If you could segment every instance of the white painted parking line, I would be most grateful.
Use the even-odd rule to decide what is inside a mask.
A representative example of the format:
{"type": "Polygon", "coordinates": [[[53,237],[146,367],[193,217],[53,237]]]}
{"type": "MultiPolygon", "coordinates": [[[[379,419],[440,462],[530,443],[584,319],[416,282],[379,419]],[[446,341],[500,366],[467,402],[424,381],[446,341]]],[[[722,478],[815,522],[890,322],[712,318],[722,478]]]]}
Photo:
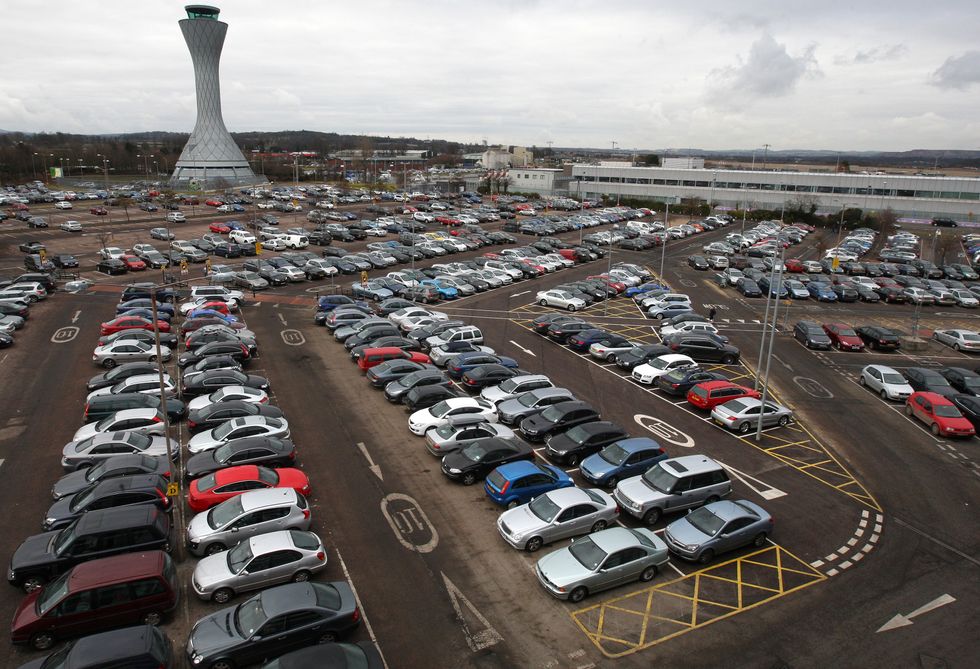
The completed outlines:
{"type": "Polygon", "coordinates": [[[675,571],[678,575],[682,577],[686,577],[688,575],[687,574],[678,568],[671,561],[667,561],[667,565],[675,571]]]}
{"type": "Polygon", "coordinates": [[[386,669],[390,669],[386,661],[362,602],[359,597],[352,578],[344,560],[339,550],[335,547],[341,567],[345,577],[351,588],[352,592],[359,607],[361,615],[370,638],[377,649],[383,665],[386,669]]]}

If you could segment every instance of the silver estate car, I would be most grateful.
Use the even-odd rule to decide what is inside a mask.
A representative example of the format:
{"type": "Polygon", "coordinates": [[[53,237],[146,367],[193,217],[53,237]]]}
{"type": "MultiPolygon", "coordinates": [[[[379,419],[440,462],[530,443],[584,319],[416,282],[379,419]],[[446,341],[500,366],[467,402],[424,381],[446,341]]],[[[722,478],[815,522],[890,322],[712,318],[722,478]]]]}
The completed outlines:
{"type": "Polygon", "coordinates": [[[199,598],[223,604],[239,593],[290,581],[297,582],[309,580],[312,574],[324,568],[327,563],[327,557],[321,540],[315,533],[297,530],[281,530],[254,536],[242,542],[227,552],[206,556],[199,561],[193,572],[192,587],[199,598]]]}
{"type": "Polygon", "coordinates": [[[212,429],[196,434],[188,441],[187,446],[189,452],[195,454],[214,449],[230,441],[243,438],[260,436],[286,439],[290,437],[289,425],[286,419],[260,415],[235,418],[227,421],[212,429]]]}
{"type": "Polygon", "coordinates": [[[536,573],[541,584],[553,596],[576,603],[580,602],[589,594],[638,580],[644,582],[652,580],[662,566],[668,562],[668,547],[652,530],[644,528],[634,529],[615,527],[597,532],[576,540],[569,546],[546,555],[537,562],[536,573]]]}
{"type": "Polygon", "coordinates": [[[557,540],[603,530],[618,519],[619,509],[615,501],[606,491],[569,487],[549,491],[535,498],[529,503],[505,511],[498,517],[497,528],[504,540],[515,548],[534,553],[543,545],[557,540]]]}
{"type": "Polygon", "coordinates": [[[523,393],[542,388],[553,387],[554,385],[548,377],[543,375],[526,374],[512,377],[495,386],[484,388],[479,395],[486,400],[496,405],[506,400],[511,399],[523,393]]]}
{"type": "MultiPolygon", "coordinates": [[[[128,340],[122,339],[94,348],[92,359],[94,363],[110,369],[121,363],[139,361],[156,361],[157,357],[156,347],[146,342],[135,340],[128,340]]],[[[172,355],[171,349],[166,346],[160,346],[161,361],[169,361],[172,355]]]]}
{"type": "Polygon", "coordinates": [[[212,555],[255,535],[278,530],[293,529],[308,530],[311,520],[311,509],[306,499],[292,488],[273,488],[249,491],[225,501],[212,508],[193,517],[187,527],[187,541],[190,552],[197,556],[212,555]]]}

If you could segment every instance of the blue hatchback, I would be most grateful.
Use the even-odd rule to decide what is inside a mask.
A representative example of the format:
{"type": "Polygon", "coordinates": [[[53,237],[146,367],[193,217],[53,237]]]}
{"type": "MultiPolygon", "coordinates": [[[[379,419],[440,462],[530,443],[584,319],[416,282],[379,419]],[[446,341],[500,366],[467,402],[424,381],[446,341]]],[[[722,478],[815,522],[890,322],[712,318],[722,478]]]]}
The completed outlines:
{"type": "Polygon", "coordinates": [[[829,283],[811,281],[807,284],[807,288],[811,296],[819,301],[837,302],[838,297],[829,283]]]}
{"type": "Polygon", "coordinates": [[[458,297],[458,291],[455,287],[446,285],[441,282],[437,279],[427,279],[420,282],[421,285],[430,286],[436,289],[441,299],[454,299],[458,297]]]}
{"type": "Polygon", "coordinates": [[[655,464],[668,458],[666,451],[659,443],[652,439],[643,437],[620,440],[611,444],[598,453],[589,456],[580,463],[580,471],[583,477],[592,484],[602,487],[613,487],[623,479],[643,474],[655,464]]]}
{"type": "Polygon", "coordinates": [[[505,356],[499,356],[481,351],[475,351],[462,353],[450,359],[446,366],[447,373],[452,379],[457,380],[461,379],[464,374],[477,366],[489,364],[498,364],[515,369],[519,366],[515,359],[505,356]]]}
{"type": "Polygon", "coordinates": [[[564,471],[551,465],[528,461],[518,461],[502,465],[491,471],[485,480],[485,490],[489,498],[499,505],[511,508],[528,502],[540,495],[552,490],[574,486],[574,482],[564,471]]]}

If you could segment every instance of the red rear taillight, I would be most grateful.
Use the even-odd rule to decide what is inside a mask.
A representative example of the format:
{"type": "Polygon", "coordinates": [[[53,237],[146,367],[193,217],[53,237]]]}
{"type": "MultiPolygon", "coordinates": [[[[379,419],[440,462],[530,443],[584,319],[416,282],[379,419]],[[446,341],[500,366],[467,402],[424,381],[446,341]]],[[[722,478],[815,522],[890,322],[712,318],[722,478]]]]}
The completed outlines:
{"type": "Polygon", "coordinates": [[[290,460],[294,460],[296,456],[296,455],[295,451],[291,451],[288,456],[290,460]]]}
{"type": "Polygon", "coordinates": [[[730,421],[734,421],[736,420],[736,416],[731,416],[726,419],[730,421]]]}
{"type": "Polygon", "coordinates": [[[193,421],[188,421],[188,427],[191,429],[193,429],[197,427],[197,423],[193,421]]]}
{"type": "Polygon", "coordinates": [[[511,484],[511,482],[510,481],[506,481],[500,490],[500,494],[504,494],[509,488],[511,484]]]}
{"type": "Polygon", "coordinates": [[[326,559],[325,553],[323,551],[319,551],[316,555],[316,556],[318,560],[323,561],[326,559]]]}
{"type": "Polygon", "coordinates": [[[158,423],[163,422],[161,417],[159,416],[155,416],[152,422],[154,423],[158,423]]]}
{"type": "Polygon", "coordinates": [[[260,403],[267,403],[268,401],[268,396],[264,396],[260,401],[260,403]]]}
{"type": "Polygon", "coordinates": [[[465,381],[468,385],[475,385],[476,383],[477,382],[470,378],[466,378],[465,381]]]}
{"type": "Polygon", "coordinates": [[[617,503],[615,510],[615,511],[617,515],[621,513],[621,508],[617,503]]]}
{"type": "Polygon", "coordinates": [[[670,345],[671,350],[679,350],[680,346],[680,345],[675,343],[670,345]]]}
{"type": "Polygon", "coordinates": [[[671,384],[672,388],[677,388],[681,385],[678,383],[673,383],[671,384]]]}
{"type": "Polygon", "coordinates": [[[86,403],[84,408],[83,415],[84,418],[87,419],[89,411],[89,403],[86,403]]]}
{"type": "Polygon", "coordinates": [[[361,612],[360,614],[359,608],[355,608],[355,609],[352,615],[352,621],[355,622],[359,621],[361,617],[361,612]]]}
{"type": "Polygon", "coordinates": [[[306,509],[303,509],[303,513],[304,519],[308,519],[310,516],[310,511],[307,507],[306,509]]]}

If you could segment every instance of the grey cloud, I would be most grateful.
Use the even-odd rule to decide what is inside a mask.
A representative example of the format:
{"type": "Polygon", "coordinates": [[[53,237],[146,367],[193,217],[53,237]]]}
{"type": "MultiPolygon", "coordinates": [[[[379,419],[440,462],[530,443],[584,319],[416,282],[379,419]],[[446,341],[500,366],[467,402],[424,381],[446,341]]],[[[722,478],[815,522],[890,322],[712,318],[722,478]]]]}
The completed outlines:
{"type": "Polygon", "coordinates": [[[730,93],[741,96],[766,97],[782,97],[792,92],[799,81],[807,75],[819,75],[819,69],[814,55],[815,45],[810,45],[799,56],[792,56],[787,50],[786,46],[777,42],[771,35],[765,34],[753,43],[746,59],[739,58],[740,64],[717,69],[710,72],[709,77],[728,89],[730,93]]]}
{"type": "Polygon", "coordinates": [[[932,83],[941,88],[964,89],[980,82],[980,51],[972,50],[958,56],[949,57],[932,75],[932,83]]]}
{"type": "Polygon", "coordinates": [[[881,45],[862,51],[858,51],[851,55],[842,55],[835,58],[834,62],[838,65],[863,65],[881,61],[888,61],[895,60],[904,56],[909,52],[909,48],[904,44],[894,44],[892,45],[881,45]]]}

